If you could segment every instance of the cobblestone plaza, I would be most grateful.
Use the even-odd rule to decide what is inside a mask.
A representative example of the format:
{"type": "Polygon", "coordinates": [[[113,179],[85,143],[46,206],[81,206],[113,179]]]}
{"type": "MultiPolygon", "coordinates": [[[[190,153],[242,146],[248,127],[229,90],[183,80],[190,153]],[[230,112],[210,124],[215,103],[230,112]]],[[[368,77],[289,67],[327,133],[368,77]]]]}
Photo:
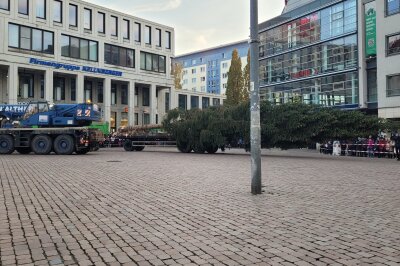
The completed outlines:
{"type": "Polygon", "coordinates": [[[262,159],[264,192],[261,196],[251,196],[250,191],[250,157],[243,152],[235,151],[213,155],[181,154],[172,149],[127,153],[119,149],[107,149],[85,156],[33,156],[13,155],[0,157],[0,265],[296,265],[400,265],[400,164],[393,160],[380,159],[323,157],[309,152],[265,152],[262,159]]]}

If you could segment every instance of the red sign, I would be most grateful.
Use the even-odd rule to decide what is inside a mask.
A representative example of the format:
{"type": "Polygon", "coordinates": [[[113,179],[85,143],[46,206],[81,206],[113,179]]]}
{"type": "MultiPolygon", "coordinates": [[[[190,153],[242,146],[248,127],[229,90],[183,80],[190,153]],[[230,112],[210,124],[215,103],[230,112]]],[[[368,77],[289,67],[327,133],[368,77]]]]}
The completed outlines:
{"type": "Polygon", "coordinates": [[[290,74],[291,78],[292,79],[296,79],[301,78],[308,77],[312,75],[318,74],[318,71],[315,69],[305,69],[307,70],[302,70],[298,72],[292,73],[290,74]]]}

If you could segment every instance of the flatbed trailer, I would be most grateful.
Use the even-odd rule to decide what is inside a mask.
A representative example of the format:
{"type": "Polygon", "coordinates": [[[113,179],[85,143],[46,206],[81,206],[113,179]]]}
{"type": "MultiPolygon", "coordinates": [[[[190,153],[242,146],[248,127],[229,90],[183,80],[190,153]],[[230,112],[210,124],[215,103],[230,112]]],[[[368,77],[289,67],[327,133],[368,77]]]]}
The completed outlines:
{"type": "Polygon", "coordinates": [[[132,136],[122,137],[124,150],[127,151],[143,151],[145,147],[176,147],[176,141],[172,139],[169,135],[163,134],[157,134],[155,135],[144,135],[132,136]]]}
{"type": "Polygon", "coordinates": [[[57,155],[69,155],[75,152],[77,154],[85,154],[91,151],[99,150],[99,141],[101,137],[101,133],[96,129],[92,129],[85,127],[64,127],[62,128],[0,128],[0,154],[11,154],[15,151],[21,154],[28,154],[32,152],[38,155],[47,155],[54,151],[57,155]]]}

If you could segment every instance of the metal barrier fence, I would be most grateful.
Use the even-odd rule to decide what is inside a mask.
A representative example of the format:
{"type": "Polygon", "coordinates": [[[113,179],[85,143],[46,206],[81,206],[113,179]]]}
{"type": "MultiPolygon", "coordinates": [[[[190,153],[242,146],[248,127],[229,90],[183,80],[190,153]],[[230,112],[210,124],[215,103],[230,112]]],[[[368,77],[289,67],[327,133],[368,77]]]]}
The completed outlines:
{"type": "MultiPolygon", "coordinates": [[[[375,157],[380,157],[385,156],[383,157],[393,158],[397,156],[397,152],[400,152],[396,150],[395,146],[391,145],[388,150],[386,143],[384,147],[378,144],[371,146],[367,144],[340,144],[340,155],[345,156],[368,157],[368,155],[372,155],[375,157]]],[[[320,153],[329,154],[334,154],[334,145],[328,147],[321,145],[320,148],[320,153]]]]}

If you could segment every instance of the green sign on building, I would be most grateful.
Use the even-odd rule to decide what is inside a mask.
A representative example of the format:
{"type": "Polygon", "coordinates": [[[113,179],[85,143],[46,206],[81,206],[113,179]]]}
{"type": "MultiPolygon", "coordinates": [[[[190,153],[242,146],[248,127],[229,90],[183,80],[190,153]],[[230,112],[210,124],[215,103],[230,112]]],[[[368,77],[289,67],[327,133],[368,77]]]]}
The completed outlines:
{"type": "Polygon", "coordinates": [[[376,2],[374,1],[366,4],[365,5],[365,27],[366,49],[366,57],[374,56],[377,54],[376,41],[376,2]]]}

